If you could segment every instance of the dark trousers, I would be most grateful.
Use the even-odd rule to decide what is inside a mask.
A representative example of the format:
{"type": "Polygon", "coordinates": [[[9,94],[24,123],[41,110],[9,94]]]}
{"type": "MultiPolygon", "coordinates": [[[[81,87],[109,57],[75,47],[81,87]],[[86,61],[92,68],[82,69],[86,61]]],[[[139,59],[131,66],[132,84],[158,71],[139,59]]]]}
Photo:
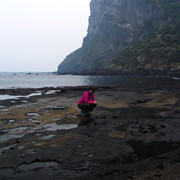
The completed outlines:
{"type": "Polygon", "coordinates": [[[82,104],[78,104],[78,108],[82,110],[83,111],[90,111],[91,112],[96,106],[97,105],[93,103],[93,104],[88,103],[84,103],[82,104]]]}

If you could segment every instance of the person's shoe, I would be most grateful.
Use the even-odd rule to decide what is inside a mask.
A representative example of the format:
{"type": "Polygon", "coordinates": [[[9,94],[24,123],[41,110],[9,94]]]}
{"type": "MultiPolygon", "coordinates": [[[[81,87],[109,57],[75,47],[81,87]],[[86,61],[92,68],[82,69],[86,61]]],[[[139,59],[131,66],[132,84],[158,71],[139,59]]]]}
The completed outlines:
{"type": "Polygon", "coordinates": [[[90,115],[89,111],[87,111],[86,110],[85,115],[88,119],[90,116],[90,115]]]}

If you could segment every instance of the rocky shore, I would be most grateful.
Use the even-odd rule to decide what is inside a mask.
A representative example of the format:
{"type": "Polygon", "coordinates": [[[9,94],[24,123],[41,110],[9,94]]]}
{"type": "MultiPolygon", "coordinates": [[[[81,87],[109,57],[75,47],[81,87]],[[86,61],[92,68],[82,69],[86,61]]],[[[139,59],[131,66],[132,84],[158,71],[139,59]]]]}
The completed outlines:
{"type": "Polygon", "coordinates": [[[8,100],[0,100],[0,180],[13,179],[11,180],[50,179],[77,179],[81,180],[88,179],[102,179],[141,180],[152,179],[172,180],[176,180],[180,179],[180,84],[178,84],[155,86],[153,84],[140,86],[132,85],[108,87],[96,87],[95,95],[98,105],[91,115],[89,119],[80,116],[77,104],[86,87],[51,88],[31,89],[1,89],[0,94],[8,95],[8,100]]]}

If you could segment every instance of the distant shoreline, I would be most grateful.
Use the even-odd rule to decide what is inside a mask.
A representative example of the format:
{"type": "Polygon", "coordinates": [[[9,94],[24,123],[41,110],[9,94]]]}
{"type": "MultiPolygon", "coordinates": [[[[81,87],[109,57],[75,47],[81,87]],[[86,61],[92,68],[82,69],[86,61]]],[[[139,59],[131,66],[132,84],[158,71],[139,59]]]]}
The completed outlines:
{"type": "Polygon", "coordinates": [[[91,71],[93,72],[83,72],[85,73],[81,72],[77,73],[77,72],[70,73],[70,72],[65,73],[55,72],[55,74],[60,75],[94,75],[113,76],[120,75],[124,76],[122,75],[133,76],[131,75],[136,76],[152,76],[157,77],[155,76],[164,77],[175,77],[180,78],[180,70],[172,71],[165,71],[149,70],[150,71],[145,70],[141,69],[143,70],[131,71],[107,71],[109,70],[105,71],[100,71],[100,70],[95,72],[91,71]]]}
{"type": "Polygon", "coordinates": [[[89,76],[142,76],[163,77],[173,77],[180,78],[180,70],[170,71],[171,70],[167,71],[151,70],[146,70],[140,69],[142,70],[132,71],[103,71],[99,70],[95,72],[73,72],[61,73],[57,71],[51,72],[33,72],[29,71],[25,72],[18,71],[20,72],[0,72],[1,73],[10,73],[14,75],[19,74],[34,75],[38,75],[43,73],[47,73],[57,75],[72,75],[89,76]]]}

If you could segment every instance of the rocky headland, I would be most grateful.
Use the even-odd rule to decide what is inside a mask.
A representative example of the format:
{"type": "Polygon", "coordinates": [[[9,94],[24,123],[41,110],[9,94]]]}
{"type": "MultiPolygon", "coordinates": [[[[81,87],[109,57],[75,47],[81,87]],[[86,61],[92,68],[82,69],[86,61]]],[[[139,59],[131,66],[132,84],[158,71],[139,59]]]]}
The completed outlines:
{"type": "Polygon", "coordinates": [[[155,86],[152,84],[143,86],[131,85],[108,87],[96,87],[95,97],[98,102],[98,106],[91,114],[89,119],[80,116],[77,106],[78,101],[87,87],[52,88],[30,89],[0,89],[1,94],[24,96],[16,99],[0,100],[0,180],[49,179],[106,179],[136,180],[157,179],[168,180],[172,179],[176,180],[180,179],[180,92],[180,87],[178,83],[173,85],[155,86]]]}
{"type": "Polygon", "coordinates": [[[180,35],[179,31],[180,27],[180,0],[98,0],[92,0],[90,6],[91,14],[89,18],[89,23],[87,36],[84,38],[82,47],[73,52],[65,58],[65,60],[58,66],[58,74],[136,74],[177,74],[180,78],[180,59],[179,61],[180,51],[179,47],[180,43],[180,35]]]}

